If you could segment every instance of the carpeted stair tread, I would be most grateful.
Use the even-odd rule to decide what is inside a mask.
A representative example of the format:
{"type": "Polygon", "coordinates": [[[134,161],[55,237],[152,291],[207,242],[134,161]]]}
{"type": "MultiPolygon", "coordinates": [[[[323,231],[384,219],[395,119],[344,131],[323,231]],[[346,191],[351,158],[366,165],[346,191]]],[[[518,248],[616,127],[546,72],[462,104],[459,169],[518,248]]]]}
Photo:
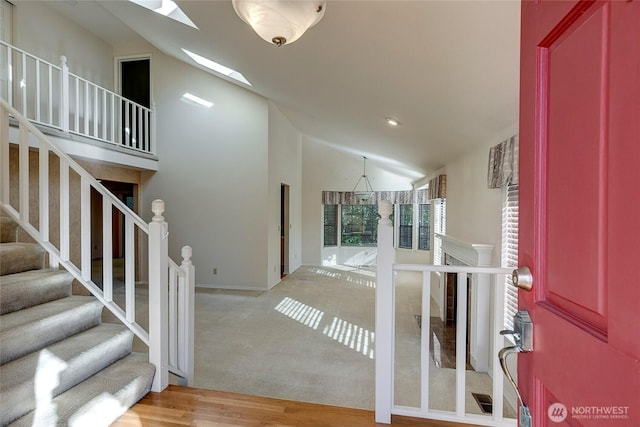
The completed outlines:
{"type": "Polygon", "coordinates": [[[33,243],[25,243],[12,242],[8,243],[0,243],[0,276],[26,271],[40,269],[44,268],[45,250],[40,246],[33,243]]]}
{"type": "Polygon", "coordinates": [[[0,280],[0,315],[9,313],[70,296],[71,294],[71,284],[73,280],[73,276],[64,270],[39,269],[41,270],[32,270],[3,276],[0,280]]]}
{"type": "Polygon", "coordinates": [[[0,216],[0,243],[12,242],[16,242],[18,224],[11,218],[4,216],[0,216]]]}
{"type": "Polygon", "coordinates": [[[46,402],[39,406],[39,413],[31,412],[10,425],[15,427],[22,426],[42,425],[53,426],[108,426],[127,410],[131,406],[149,392],[152,383],[155,367],[146,361],[146,356],[132,353],[67,391],[56,397],[50,402],[52,410],[47,415],[46,402]]]}
{"type": "Polygon", "coordinates": [[[101,303],[92,297],[78,296],[72,296],[0,316],[0,363],[5,363],[47,346],[64,338],[95,326],[100,323],[102,308],[101,303]]]}
{"type": "MultiPolygon", "coordinates": [[[[122,325],[102,324],[58,342],[44,349],[27,355],[3,365],[0,369],[0,425],[4,425],[24,415],[35,408],[34,387],[36,372],[41,376],[43,371],[48,369],[45,361],[50,358],[64,362],[64,369],[59,373],[58,384],[51,395],[56,396],[83,381],[131,352],[133,333],[122,325]]],[[[54,369],[53,375],[57,376],[54,369]]]]}

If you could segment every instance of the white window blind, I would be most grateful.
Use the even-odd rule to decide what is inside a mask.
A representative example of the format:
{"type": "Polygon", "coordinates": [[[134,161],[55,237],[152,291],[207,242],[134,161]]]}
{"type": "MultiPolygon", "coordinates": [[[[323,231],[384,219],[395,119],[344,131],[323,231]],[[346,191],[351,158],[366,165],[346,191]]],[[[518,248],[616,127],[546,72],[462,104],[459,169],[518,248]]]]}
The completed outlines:
{"type": "MultiPolygon", "coordinates": [[[[446,199],[437,199],[433,201],[434,211],[434,232],[442,235],[446,234],[446,199]]],[[[444,259],[444,255],[442,252],[442,240],[438,237],[434,237],[434,259],[433,261],[434,265],[443,265],[444,259]]]]}
{"type": "MultiPolygon", "coordinates": [[[[502,246],[501,263],[503,267],[517,268],[518,260],[518,184],[508,184],[504,189],[504,194],[502,214],[502,246]]],[[[511,280],[511,275],[506,275],[505,281],[504,324],[506,329],[513,330],[513,317],[516,313],[518,309],[518,293],[511,280]]]]}

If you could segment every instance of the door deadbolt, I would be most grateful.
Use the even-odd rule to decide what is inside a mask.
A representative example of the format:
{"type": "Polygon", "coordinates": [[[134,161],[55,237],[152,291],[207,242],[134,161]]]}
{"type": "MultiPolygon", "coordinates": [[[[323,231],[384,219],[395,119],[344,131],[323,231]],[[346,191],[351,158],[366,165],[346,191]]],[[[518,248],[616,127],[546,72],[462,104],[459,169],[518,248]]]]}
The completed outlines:
{"type": "Polygon", "coordinates": [[[512,275],[512,279],[513,285],[520,289],[527,291],[531,291],[533,284],[533,279],[531,271],[528,266],[524,266],[513,270],[512,275]]]}

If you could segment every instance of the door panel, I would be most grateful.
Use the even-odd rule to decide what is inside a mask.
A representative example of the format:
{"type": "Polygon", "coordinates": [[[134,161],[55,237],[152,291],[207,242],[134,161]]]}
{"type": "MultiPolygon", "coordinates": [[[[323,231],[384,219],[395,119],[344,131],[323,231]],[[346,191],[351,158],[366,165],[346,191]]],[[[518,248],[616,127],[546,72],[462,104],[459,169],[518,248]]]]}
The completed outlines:
{"type": "Polygon", "coordinates": [[[519,294],[520,309],[528,310],[534,323],[534,352],[519,355],[519,383],[523,398],[531,407],[534,426],[640,426],[640,280],[636,271],[640,255],[640,72],[640,1],[548,1],[522,2],[520,141],[520,265],[529,265],[534,273],[534,292],[519,294]]]}
{"type": "Polygon", "coordinates": [[[545,267],[538,276],[542,278],[538,296],[567,318],[581,322],[604,337],[606,329],[606,282],[604,276],[606,249],[606,155],[607,147],[606,126],[607,98],[606,51],[603,46],[608,45],[608,5],[596,5],[578,14],[573,14],[538,45],[538,92],[543,95],[536,109],[543,125],[536,140],[539,166],[536,179],[542,192],[538,215],[547,232],[539,237],[541,261],[537,268],[545,267]]]}

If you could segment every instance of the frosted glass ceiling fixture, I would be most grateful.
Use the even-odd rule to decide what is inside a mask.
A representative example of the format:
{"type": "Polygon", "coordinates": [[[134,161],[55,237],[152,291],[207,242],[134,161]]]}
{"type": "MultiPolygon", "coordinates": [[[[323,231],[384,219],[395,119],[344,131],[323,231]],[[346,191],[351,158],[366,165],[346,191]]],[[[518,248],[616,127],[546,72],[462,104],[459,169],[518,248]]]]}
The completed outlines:
{"type": "Polygon", "coordinates": [[[289,1],[285,0],[232,0],[233,7],[238,16],[246,23],[251,26],[262,39],[279,47],[294,42],[303,35],[305,31],[318,23],[325,13],[326,1],[308,0],[289,1]]]}
{"type": "Polygon", "coordinates": [[[192,27],[198,30],[198,28],[182,10],[178,6],[174,1],[170,0],[128,0],[131,2],[139,5],[147,9],[177,21],[181,23],[192,27]]]}
{"type": "Polygon", "coordinates": [[[186,49],[182,48],[182,51],[186,53],[190,57],[197,63],[216,72],[248,85],[248,86],[252,86],[250,82],[240,73],[230,68],[209,59],[190,51],[186,49]]]}
{"type": "Polygon", "coordinates": [[[368,178],[366,172],[366,163],[367,157],[363,156],[363,173],[358,180],[352,191],[360,200],[365,201],[369,200],[373,195],[374,191],[368,178]],[[360,185],[361,181],[365,182],[364,183],[364,189],[360,185]],[[360,186],[360,189],[357,188],[360,186]]]}

